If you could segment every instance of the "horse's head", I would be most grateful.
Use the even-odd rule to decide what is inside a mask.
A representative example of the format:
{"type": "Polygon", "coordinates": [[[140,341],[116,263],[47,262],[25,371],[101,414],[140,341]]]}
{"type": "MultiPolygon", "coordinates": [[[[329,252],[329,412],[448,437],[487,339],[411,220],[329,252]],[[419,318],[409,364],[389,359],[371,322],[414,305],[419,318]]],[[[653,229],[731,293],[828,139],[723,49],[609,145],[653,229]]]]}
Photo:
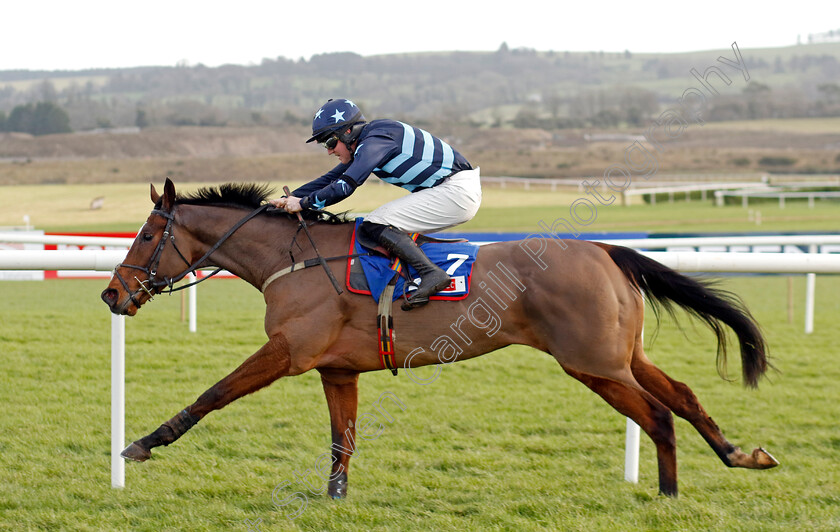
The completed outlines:
{"type": "Polygon", "coordinates": [[[167,177],[163,195],[158,194],[153,184],[151,188],[151,198],[155,206],[149,217],[139,231],[123,262],[116,267],[112,278],[108,286],[101,294],[101,298],[115,314],[125,314],[133,316],[144,303],[185,275],[190,265],[175,244],[174,226],[175,186],[167,177]]]}

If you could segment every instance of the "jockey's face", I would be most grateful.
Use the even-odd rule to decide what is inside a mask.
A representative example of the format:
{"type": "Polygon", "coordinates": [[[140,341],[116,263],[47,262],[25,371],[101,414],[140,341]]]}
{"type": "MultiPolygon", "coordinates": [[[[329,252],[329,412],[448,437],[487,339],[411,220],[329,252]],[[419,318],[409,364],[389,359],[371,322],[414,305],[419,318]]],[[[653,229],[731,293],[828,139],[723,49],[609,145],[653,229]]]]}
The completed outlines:
{"type": "Polygon", "coordinates": [[[344,142],[338,141],[333,149],[328,148],[328,154],[332,155],[336,155],[339,159],[341,163],[345,164],[349,164],[353,159],[353,155],[352,146],[348,147],[344,142]]]}

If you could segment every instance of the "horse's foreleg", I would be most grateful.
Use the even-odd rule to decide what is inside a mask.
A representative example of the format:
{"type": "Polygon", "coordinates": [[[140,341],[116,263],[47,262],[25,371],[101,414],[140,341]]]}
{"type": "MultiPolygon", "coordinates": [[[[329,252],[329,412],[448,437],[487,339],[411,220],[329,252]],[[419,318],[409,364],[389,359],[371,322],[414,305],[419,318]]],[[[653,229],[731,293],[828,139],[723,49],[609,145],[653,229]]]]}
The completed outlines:
{"type": "Polygon", "coordinates": [[[670,411],[650,394],[626,383],[604,377],[578,372],[564,366],[563,369],[569,374],[582,382],[599,395],[622,414],[634,420],[649,436],[656,446],[659,472],[659,492],[665,495],[677,496],[677,475],[676,442],[672,415],[670,411]]]}
{"type": "Polygon", "coordinates": [[[328,486],[328,495],[335,499],[346,497],[347,491],[349,462],[356,445],[356,433],[355,428],[358,400],[358,373],[350,373],[327,370],[320,370],[322,383],[327,401],[331,420],[332,449],[332,458],[333,464],[328,486]]]}
{"type": "Polygon", "coordinates": [[[702,407],[694,394],[688,386],[671,378],[644,357],[634,353],[631,365],[634,376],[643,387],[680,417],[690,422],[725,464],[730,467],[740,467],[754,469],[768,469],[776,466],[780,463],[766,451],[760,447],[747,454],[726,439],[717,425],[702,407]]]}
{"type": "Polygon", "coordinates": [[[266,344],[231,373],[202,394],[196,401],[150,434],[129,445],[121,454],[124,458],[139,461],[146,461],[151,455],[151,449],[161,445],[168,445],[176,440],[211,411],[220,409],[236,399],[259,390],[281,377],[287,375],[290,367],[290,353],[285,337],[278,335],[271,338],[266,344]]]}

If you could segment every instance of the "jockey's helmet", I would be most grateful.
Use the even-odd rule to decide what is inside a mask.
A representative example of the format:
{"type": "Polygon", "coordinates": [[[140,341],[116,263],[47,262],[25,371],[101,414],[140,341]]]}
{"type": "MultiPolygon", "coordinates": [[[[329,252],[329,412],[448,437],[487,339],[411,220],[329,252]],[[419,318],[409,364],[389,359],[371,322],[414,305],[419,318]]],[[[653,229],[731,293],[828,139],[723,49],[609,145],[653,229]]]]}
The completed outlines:
{"type": "Polygon", "coordinates": [[[361,111],[355,103],[348,99],[330,99],[315,113],[312,125],[312,137],[305,142],[323,142],[335,135],[343,142],[349,146],[359,135],[366,120],[361,111]]]}

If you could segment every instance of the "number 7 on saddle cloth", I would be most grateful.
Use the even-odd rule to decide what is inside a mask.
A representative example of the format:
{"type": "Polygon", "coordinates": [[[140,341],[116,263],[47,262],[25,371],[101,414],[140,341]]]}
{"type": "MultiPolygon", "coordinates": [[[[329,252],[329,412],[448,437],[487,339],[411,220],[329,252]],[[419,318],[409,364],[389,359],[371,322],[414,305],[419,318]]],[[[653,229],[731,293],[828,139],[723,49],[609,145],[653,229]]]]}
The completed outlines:
{"type": "MultiPolygon", "coordinates": [[[[450,286],[430,298],[434,300],[456,300],[465,299],[469,293],[472,270],[479,246],[466,242],[427,242],[420,245],[425,254],[452,278],[450,286]]],[[[349,291],[359,294],[370,294],[377,303],[382,292],[397,272],[391,268],[391,259],[378,254],[367,254],[350,259],[348,267],[347,286],[349,291]],[[351,275],[351,269],[359,270],[352,264],[352,260],[358,260],[364,273],[365,282],[359,282],[358,276],[351,275]]],[[[369,252],[354,237],[362,220],[358,218],[351,243],[350,254],[363,254],[369,252]]],[[[399,275],[394,292],[394,301],[404,295],[406,280],[399,275]]],[[[412,279],[419,279],[413,268],[404,264],[403,268],[408,268],[408,273],[412,279]]],[[[409,293],[414,289],[414,285],[409,285],[409,293]]]]}

